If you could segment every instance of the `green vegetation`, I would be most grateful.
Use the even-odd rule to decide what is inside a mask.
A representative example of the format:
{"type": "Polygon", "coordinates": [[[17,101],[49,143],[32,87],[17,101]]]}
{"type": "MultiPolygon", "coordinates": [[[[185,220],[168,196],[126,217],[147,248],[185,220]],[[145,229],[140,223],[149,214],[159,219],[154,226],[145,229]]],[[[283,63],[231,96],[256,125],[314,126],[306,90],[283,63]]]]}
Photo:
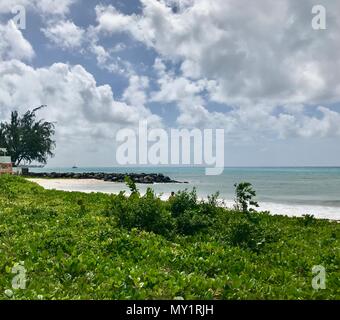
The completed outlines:
{"type": "Polygon", "coordinates": [[[315,219],[309,216],[301,218],[290,218],[282,216],[271,216],[267,213],[245,212],[219,208],[216,204],[217,195],[211,196],[206,204],[198,201],[195,190],[191,192],[179,192],[167,202],[161,201],[150,188],[144,197],[140,195],[135,185],[129,181],[130,188],[135,191],[128,197],[123,194],[116,195],[72,193],[46,190],[21,178],[12,176],[1,176],[0,181],[0,299],[60,299],[173,299],[178,296],[187,299],[340,299],[340,225],[336,222],[315,219]],[[12,289],[12,266],[23,261],[25,266],[27,279],[26,289],[12,289]],[[325,290],[313,290],[312,285],[312,267],[319,264],[325,267],[327,275],[325,290]]]}
{"type": "Polygon", "coordinates": [[[251,184],[247,182],[242,182],[242,183],[234,185],[235,189],[236,196],[235,203],[235,208],[237,211],[241,211],[244,213],[253,212],[256,210],[252,208],[250,207],[252,206],[258,208],[259,206],[257,202],[252,199],[256,196],[256,191],[252,188],[252,184],[251,184]]]}

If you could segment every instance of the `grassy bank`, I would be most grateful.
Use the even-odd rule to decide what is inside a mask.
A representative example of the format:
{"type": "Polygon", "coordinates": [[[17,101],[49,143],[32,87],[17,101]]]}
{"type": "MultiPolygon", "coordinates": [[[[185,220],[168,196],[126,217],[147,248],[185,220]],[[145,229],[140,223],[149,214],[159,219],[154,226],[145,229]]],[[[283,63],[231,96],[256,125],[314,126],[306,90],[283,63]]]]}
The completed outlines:
{"type": "Polygon", "coordinates": [[[87,194],[45,190],[36,184],[17,177],[1,176],[0,181],[0,299],[14,298],[20,299],[172,299],[178,297],[192,299],[340,299],[340,224],[311,218],[291,218],[257,213],[245,214],[220,208],[215,204],[215,198],[211,197],[209,203],[203,204],[196,199],[195,193],[180,193],[168,202],[162,202],[150,191],[142,198],[136,192],[128,199],[123,195],[87,194]],[[12,289],[12,267],[20,261],[24,262],[27,279],[26,289],[12,289]],[[312,267],[320,264],[326,268],[326,290],[317,290],[312,289],[312,267]]]}

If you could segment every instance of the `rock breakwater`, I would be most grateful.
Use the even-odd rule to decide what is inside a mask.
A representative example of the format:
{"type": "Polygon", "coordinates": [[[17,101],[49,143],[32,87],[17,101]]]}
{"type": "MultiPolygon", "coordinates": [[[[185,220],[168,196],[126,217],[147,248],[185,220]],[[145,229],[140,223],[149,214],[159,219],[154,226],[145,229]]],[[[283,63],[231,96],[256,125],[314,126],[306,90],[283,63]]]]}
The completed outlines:
{"type": "Polygon", "coordinates": [[[66,173],[53,172],[47,173],[48,172],[42,173],[30,172],[24,174],[24,176],[32,178],[62,179],[93,179],[112,182],[124,182],[125,177],[128,176],[136,183],[146,184],[163,183],[188,183],[186,182],[182,182],[171,179],[171,178],[160,173],[105,173],[96,172],[76,173],[72,172],[66,173]]]}

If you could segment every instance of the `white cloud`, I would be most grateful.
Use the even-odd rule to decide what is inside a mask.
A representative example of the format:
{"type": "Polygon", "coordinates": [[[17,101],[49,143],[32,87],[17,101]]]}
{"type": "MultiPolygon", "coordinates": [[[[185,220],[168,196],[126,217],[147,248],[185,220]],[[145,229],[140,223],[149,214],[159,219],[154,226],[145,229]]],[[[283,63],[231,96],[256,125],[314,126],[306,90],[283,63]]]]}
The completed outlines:
{"type": "Polygon", "coordinates": [[[18,5],[27,7],[32,5],[29,0],[3,0],[1,1],[0,2],[0,13],[11,13],[12,9],[16,6],[18,6],[18,5]]]}
{"type": "Polygon", "coordinates": [[[106,64],[110,57],[110,55],[108,51],[106,51],[104,47],[100,45],[98,45],[94,43],[90,48],[91,52],[94,54],[95,54],[97,61],[98,64],[102,66],[106,64]]]}
{"type": "Polygon", "coordinates": [[[158,74],[159,91],[151,94],[152,101],[165,102],[176,102],[180,112],[177,122],[182,125],[199,126],[222,126],[240,137],[277,136],[281,137],[298,136],[306,137],[339,135],[339,113],[323,107],[318,108],[318,117],[306,113],[305,106],[331,104],[340,101],[340,32],[340,23],[336,13],[340,11],[340,2],[320,0],[318,4],[324,5],[327,11],[328,29],[323,31],[316,31],[311,27],[313,0],[279,0],[274,2],[269,0],[250,1],[198,0],[194,1],[152,0],[141,0],[143,6],[141,15],[125,15],[119,12],[112,6],[101,6],[97,8],[97,25],[95,29],[98,34],[125,32],[137,40],[154,49],[163,60],[169,60],[179,65],[181,73],[168,71],[158,58],[155,68],[158,74]],[[233,108],[233,111],[210,112],[209,102],[217,102],[233,108]]]}
{"type": "Polygon", "coordinates": [[[9,21],[6,25],[0,25],[0,40],[1,38],[0,47],[0,59],[22,59],[29,60],[33,58],[35,53],[31,45],[23,36],[20,30],[16,26],[13,21],[9,21]]]}
{"type": "Polygon", "coordinates": [[[98,86],[93,76],[80,65],[72,66],[61,63],[56,63],[49,67],[35,69],[17,60],[0,62],[0,106],[0,119],[6,119],[13,108],[17,108],[21,111],[26,111],[26,108],[44,104],[49,105],[43,115],[48,119],[57,122],[57,128],[59,136],[71,139],[75,137],[90,138],[103,137],[112,139],[115,128],[122,126],[136,125],[140,119],[147,119],[151,124],[159,123],[160,119],[142,105],[132,105],[115,99],[111,87],[107,85],[98,86]]]}
{"type": "Polygon", "coordinates": [[[129,84],[128,88],[124,91],[123,98],[126,101],[130,104],[136,106],[143,106],[146,104],[147,100],[146,90],[149,86],[149,80],[148,78],[144,76],[140,76],[133,74],[132,74],[129,79],[129,84]]]}
{"type": "Polygon", "coordinates": [[[68,13],[69,13],[70,8],[73,4],[77,2],[77,0],[36,0],[36,7],[43,13],[64,15],[68,13]]]}
{"type": "Polygon", "coordinates": [[[156,59],[154,67],[158,75],[158,82],[160,89],[151,93],[151,101],[162,102],[175,102],[180,112],[177,122],[181,126],[190,127],[223,128],[230,138],[245,141],[257,140],[261,138],[268,139],[299,137],[309,138],[314,137],[319,137],[340,136],[340,113],[336,112],[324,107],[318,107],[314,112],[319,113],[319,117],[305,114],[307,107],[301,104],[297,105],[290,104],[283,106],[281,111],[277,113],[277,109],[275,106],[263,104],[257,105],[246,104],[241,107],[234,107],[230,112],[212,112],[207,109],[207,102],[203,94],[214,82],[203,80],[194,80],[181,76],[176,76],[176,74],[167,70],[166,66],[160,59],[156,59]]]}
{"type": "Polygon", "coordinates": [[[326,137],[331,135],[336,136],[340,136],[340,115],[339,113],[324,107],[320,106],[318,109],[322,116],[320,118],[314,117],[304,117],[304,125],[298,128],[300,136],[305,137],[326,137]]]}
{"type": "Polygon", "coordinates": [[[143,89],[148,83],[147,78],[135,76],[131,77],[130,85],[125,92],[123,100],[117,100],[114,96],[112,89],[109,85],[98,85],[94,77],[80,65],[70,65],[62,63],[56,63],[48,67],[36,69],[17,60],[0,61],[0,121],[8,120],[12,109],[22,112],[45,103],[48,107],[40,111],[38,116],[56,123],[56,140],[57,144],[56,159],[50,160],[50,164],[62,165],[66,166],[73,165],[76,161],[78,165],[87,166],[94,162],[98,165],[111,166],[115,163],[115,155],[114,151],[117,146],[115,136],[117,129],[124,127],[137,128],[140,120],[147,120],[150,127],[161,127],[162,123],[159,117],[151,113],[144,104],[145,100],[143,89]]]}
{"type": "Polygon", "coordinates": [[[0,12],[9,12],[14,4],[23,4],[45,17],[43,32],[52,43],[65,50],[78,50],[84,54],[94,54],[100,68],[125,76],[130,80],[121,100],[115,98],[110,85],[98,86],[93,76],[82,67],[58,63],[48,67],[36,69],[14,59],[30,61],[34,56],[33,48],[14,24],[0,25],[0,119],[6,118],[11,109],[46,104],[50,107],[45,111],[44,116],[57,122],[58,139],[83,139],[95,140],[112,138],[114,130],[120,125],[135,125],[141,119],[148,119],[149,123],[162,126],[160,119],[151,113],[146,106],[148,102],[177,104],[179,113],[176,123],[180,126],[193,127],[224,128],[229,138],[237,142],[270,139],[300,137],[329,137],[340,136],[340,113],[325,107],[315,108],[315,105],[327,105],[340,101],[340,32],[340,24],[335,14],[340,8],[340,3],[320,1],[328,10],[328,30],[320,32],[311,29],[311,0],[279,0],[275,1],[265,0],[254,1],[194,0],[181,1],[173,0],[141,0],[143,5],[141,14],[126,15],[111,6],[96,6],[97,25],[83,30],[66,17],[74,0],[52,1],[9,1],[0,1],[0,12]],[[153,89],[153,79],[135,74],[133,64],[116,55],[125,48],[121,43],[108,45],[107,36],[123,31],[135,39],[154,49],[158,57],[154,65],[158,90],[153,89]],[[217,111],[212,111],[214,101],[226,106],[224,111],[220,105],[217,111]],[[308,105],[312,105],[313,111],[309,112],[308,105]]]}
{"type": "Polygon", "coordinates": [[[180,62],[185,77],[204,78],[216,81],[216,85],[212,90],[212,99],[236,106],[249,103],[287,104],[292,103],[317,103],[332,102],[340,99],[340,79],[337,70],[340,66],[340,58],[337,53],[340,49],[340,24],[335,13],[340,11],[340,2],[320,0],[320,4],[324,4],[328,14],[328,30],[321,32],[313,30],[311,26],[313,1],[280,0],[276,1],[262,0],[256,2],[232,0],[227,3],[223,0],[178,1],[184,5],[181,11],[175,12],[167,5],[174,1],[141,0],[143,7],[142,15],[124,15],[111,6],[103,7],[97,10],[98,22],[97,30],[108,32],[127,32],[136,39],[152,47],[165,58],[180,62]]]}
{"type": "Polygon", "coordinates": [[[56,16],[56,15],[63,16],[69,13],[71,6],[79,0],[0,0],[0,13],[10,13],[14,7],[19,5],[24,7],[28,10],[34,10],[38,12],[43,15],[56,16]]]}
{"type": "Polygon", "coordinates": [[[71,21],[61,21],[56,24],[52,24],[47,27],[42,29],[43,32],[48,39],[53,43],[63,49],[74,49],[79,48],[83,45],[84,39],[84,35],[85,31],[77,26],[71,21]]]}
{"type": "Polygon", "coordinates": [[[112,50],[108,50],[102,46],[97,44],[95,40],[89,45],[88,50],[89,52],[95,55],[97,62],[98,67],[101,69],[106,70],[112,73],[117,74],[124,76],[128,76],[133,73],[133,69],[131,64],[127,61],[120,58],[120,56],[113,58],[111,53],[119,51],[124,49],[119,44],[115,46],[112,50]]]}
{"type": "Polygon", "coordinates": [[[128,16],[120,13],[111,5],[107,6],[97,5],[95,9],[97,17],[98,26],[100,31],[109,32],[114,32],[121,31],[125,29],[130,28],[134,21],[135,16],[128,16]]]}
{"type": "Polygon", "coordinates": [[[307,115],[302,108],[287,109],[283,112],[277,113],[275,108],[266,106],[259,106],[255,107],[252,106],[241,108],[236,108],[226,116],[229,120],[233,119],[235,126],[234,131],[240,139],[258,140],[261,138],[276,140],[278,138],[282,139],[299,137],[306,138],[313,138],[340,137],[340,113],[325,107],[320,106],[314,111],[315,115],[307,115]]]}
{"type": "Polygon", "coordinates": [[[178,76],[172,72],[168,72],[164,63],[160,59],[156,59],[154,66],[154,68],[158,74],[158,83],[160,87],[160,90],[152,94],[152,100],[160,102],[176,102],[188,100],[194,103],[203,103],[200,94],[205,90],[207,85],[207,81],[201,80],[197,81],[193,81],[187,78],[182,76],[178,76]]]}

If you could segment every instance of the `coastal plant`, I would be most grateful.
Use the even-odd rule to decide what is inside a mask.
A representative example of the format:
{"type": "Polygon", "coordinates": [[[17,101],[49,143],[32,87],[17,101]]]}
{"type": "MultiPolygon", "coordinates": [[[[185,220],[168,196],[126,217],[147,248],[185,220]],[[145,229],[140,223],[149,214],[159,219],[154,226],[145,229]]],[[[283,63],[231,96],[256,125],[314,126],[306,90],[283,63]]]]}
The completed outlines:
{"type": "Polygon", "coordinates": [[[200,204],[199,206],[202,214],[206,216],[216,216],[217,212],[220,211],[221,208],[218,202],[218,200],[220,193],[218,192],[214,193],[216,194],[209,195],[207,196],[207,200],[201,200],[200,204]]]}
{"type": "Polygon", "coordinates": [[[256,192],[253,188],[251,183],[247,182],[242,182],[238,184],[234,184],[236,197],[235,200],[235,204],[234,206],[237,211],[240,211],[244,213],[254,212],[256,210],[252,207],[258,208],[259,206],[258,202],[254,200],[254,197],[256,197],[256,192]]]}
{"type": "Polygon", "coordinates": [[[264,230],[257,224],[250,221],[246,217],[242,216],[242,217],[232,221],[229,227],[229,232],[227,237],[229,242],[232,246],[238,246],[245,249],[249,249],[253,251],[258,251],[261,247],[266,242],[264,230]]]}
{"type": "Polygon", "coordinates": [[[175,225],[175,222],[170,212],[166,210],[166,207],[164,203],[154,192],[151,188],[148,188],[145,195],[141,198],[139,206],[141,210],[140,211],[139,221],[138,223],[143,230],[149,231],[169,237],[173,233],[175,225]]]}
{"type": "Polygon", "coordinates": [[[123,195],[117,196],[112,199],[110,211],[117,216],[119,225],[130,230],[136,228],[165,236],[170,236],[174,229],[174,225],[175,221],[171,218],[171,213],[167,211],[164,202],[159,199],[151,188],[148,188],[146,194],[140,198],[135,191],[128,199],[123,195]]]}
{"type": "Polygon", "coordinates": [[[213,224],[213,220],[209,217],[204,215],[201,210],[185,210],[184,212],[175,219],[177,228],[177,233],[183,235],[194,235],[199,233],[205,230],[210,226],[213,224]]]}
{"type": "Polygon", "coordinates": [[[216,206],[212,198],[210,207],[199,201],[187,207],[175,218],[172,213],[170,202],[176,200],[163,201],[150,190],[142,197],[127,197],[123,192],[117,195],[94,193],[86,194],[43,189],[36,184],[16,176],[0,176],[0,299],[40,299],[47,300],[70,299],[74,300],[119,299],[173,299],[178,296],[187,299],[257,299],[318,299],[339,300],[339,270],[340,224],[334,221],[317,219],[306,228],[302,219],[254,212],[250,214],[216,206]],[[13,266],[23,260],[27,277],[26,290],[12,290],[13,266]],[[311,269],[318,265],[324,266],[327,272],[327,290],[314,290],[311,284],[314,276],[311,269]],[[208,225],[191,232],[191,228],[181,233],[178,227],[179,217],[183,214],[195,229],[198,223],[209,221],[208,225]],[[79,214],[79,199],[86,207],[86,215],[79,214]],[[12,193],[15,198],[8,200],[8,192],[12,193]]]}
{"type": "Polygon", "coordinates": [[[2,179],[0,179],[0,189],[4,195],[5,193],[8,198],[8,200],[13,200],[15,198],[15,194],[14,193],[10,188],[8,183],[10,176],[6,174],[7,175],[2,175],[2,179]]]}
{"type": "Polygon", "coordinates": [[[217,201],[219,193],[214,194],[209,196],[207,201],[203,201],[198,202],[197,199],[196,190],[194,189],[191,193],[184,191],[178,193],[179,197],[176,202],[177,194],[171,205],[177,204],[177,206],[172,208],[172,213],[176,220],[177,230],[178,234],[189,235],[194,235],[207,230],[211,226],[215,223],[215,219],[220,208],[219,209],[217,201]],[[174,212],[178,213],[174,215],[173,211],[174,212]],[[177,210],[179,209],[183,211],[177,210]]]}
{"type": "Polygon", "coordinates": [[[77,202],[77,203],[79,207],[79,214],[82,215],[86,214],[86,207],[83,200],[81,199],[80,198],[77,202]]]}
{"type": "Polygon", "coordinates": [[[145,195],[141,197],[134,187],[132,182],[130,190],[134,192],[127,199],[124,194],[113,196],[110,204],[110,208],[106,210],[106,215],[113,215],[117,216],[119,225],[128,229],[136,228],[162,235],[168,237],[175,234],[188,235],[195,235],[205,230],[209,227],[213,225],[218,209],[217,202],[218,194],[209,196],[207,202],[197,200],[196,190],[189,192],[187,190],[179,192],[167,202],[163,202],[154,192],[151,188],[148,188],[145,195]]]}
{"type": "Polygon", "coordinates": [[[130,178],[132,177],[126,176],[125,176],[124,180],[131,193],[131,195],[132,197],[137,196],[139,197],[140,195],[139,190],[137,188],[136,183],[130,178]]]}
{"type": "Polygon", "coordinates": [[[307,214],[305,215],[303,215],[302,221],[304,226],[309,226],[315,223],[316,221],[315,217],[313,215],[307,214]]]}
{"type": "Polygon", "coordinates": [[[186,210],[196,210],[198,206],[198,201],[196,188],[192,188],[194,189],[190,192],[186,189],[187,190],[177,192],[170,202],[170,210],[172,214],[172,216],[176,218],[183,214],[186,210]]]}

